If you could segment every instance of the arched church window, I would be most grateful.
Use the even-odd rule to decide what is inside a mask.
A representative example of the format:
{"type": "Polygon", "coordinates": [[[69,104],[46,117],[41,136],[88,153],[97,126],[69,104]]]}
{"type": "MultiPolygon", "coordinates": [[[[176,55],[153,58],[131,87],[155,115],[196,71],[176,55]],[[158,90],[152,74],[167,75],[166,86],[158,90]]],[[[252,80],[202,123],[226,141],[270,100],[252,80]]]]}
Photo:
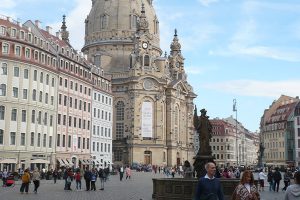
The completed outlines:
{"type": "Polygon", "coordinates": [[[116,119],[117,121],[122,120],[124,120],[124,110],[125,106],[123,101],[118,101],[116,107],[116,119]]]}
{"type": "Polygon", "coordinates": [[[109,15],[105,14],[101,16],[100,19],[100,28],[103,29],[107,29],[108,25],[108,16],[109,15]]]}

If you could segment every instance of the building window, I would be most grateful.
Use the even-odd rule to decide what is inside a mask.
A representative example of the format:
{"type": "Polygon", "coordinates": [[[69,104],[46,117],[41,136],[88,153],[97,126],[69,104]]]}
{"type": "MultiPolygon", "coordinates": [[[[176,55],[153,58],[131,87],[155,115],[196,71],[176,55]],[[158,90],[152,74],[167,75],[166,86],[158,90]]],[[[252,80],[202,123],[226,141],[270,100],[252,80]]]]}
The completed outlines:
{"type": "Polygon", "coordinates": [[[0,120],[4,120],[5,112],[5,107],[4,106],[0,106],[0,120]]]}
{"type": "Polygon", "coordinates": [[[21,133],[20,144],[21,146],[25,146],[25,140],[26,142],[25,137],[25,133],[21,133]]]}
{"type": "Polygon", "coordinates": [[[34,146],[34,132],[31,132],[30,146],[34,146]]]}
{"type": "Polygon", "coordinates": [[[102,15],[100,18],[100,28],[102,29],[106,29],[108,26],[108,15],[102,15]]]}
{"type": "Polygon", "coordinates": [[[4,84],[0,84],[0,96],[6,96],[6,85],[4,84]]]}
{"type": "Polygon", "coordinates": [[[35,123],[35,110],[32,110],[32,114],[31,121],[33,123],[35,123]]]}
{"type": "Polygon", "coordinates": [[[54,96],[51,96],[51,105],[54,105],[54,96]]]}
{"type": "Polygon", "coordinates": [[[56,79],[52,78],[52,83],[51,84],[53,88],[55,85],[55,80],[56,79]]]}
{"type": "Polygon", "coordinates": [[[44,134],[43,137],[43,147],[46,147],[46,134],[44,134]]]}
{"type": "Polygon", "coordinates": [[[17,119],[17,109],[12,109],[11,117],[11,121],[16,121],[17,119]]]}
{"type": "Polygon", "coordinates": [[[42,102],[42,95],[43,97],[42,91],[40,91],[39,96],[39,102],[42,102]]]}
{"type": "Polygon", "coordinates": [[[1,71],[1,75],[7,75],[7,63],[2,63],[1,71]]]}
{"type": "Polygon", "coordinates": [[[124,135],[124,123],[122,122],[120,123],[116,123],[116,139],[118,140],[123,139],[124,135]]]}
{"type": "Polygon", "coordinates": [[[21,56],[21,47],[16,45],[15,48],[15,55],[17,56],[21,56]]]}
{"type": "Polygon", "coordinates": [[[52,148],[52,136],[49,136],[49,148],[52,148]]]}
{"type": "Polygon", "coordinates": [[[41,123],[42,114],[40,110],[38,113],[38,124],[42,124],[41,123]]]}
{"type": "Polygon", "coordinates": [[[33,101],[36,101],[36,89],[33,89],[32,98],[33,101]]]}
{"type": "Polygon", "coordinates": [[[145,55],[144,58],[144,65],[145,67],[149,67],[150,65],[150,59],[149,55],[145,55]]]}
{"type": "Polygon", "coordinates": [[[19,77],[19,67],[14,67],[14,75],[15,77],[19,77]]]}
{"type": "Polygon", "coordinates": [[[47,113],[48,112],[44,113],[44,125],[47,125],[48,121],[48,117],[47,113]]]}
{"type": "Polygon", "coordinates": [[[114,153],[114,160],[117,161],[122,161],[123,151],[124,150],[115,150],[114,153]]]}
{"type": "Polygon", "coordinates": [[[40,75],[40,83],[43,83],[43,72],[41,72],[40,75]]]}
{"type": "Polygon", "coordinates": [[[49,85],[49,74],[47,74],[46,77],[46,85],[49,85]]]}
{"type": "Polygon", "coordinates": [[[90,141],[88,137],[87,139],[87,149],[89,149],[89,145],[90,141]]]}
{"type": "Polygon", "coordinates": [[[4,132],[1,128],[0,130],[0,145],[3,145],[3,142],[4,132]]]}
{"type": "Polygon", "coordinates": [[[41,145],[41,133],[38,133],[38,137],[37,141],[38,139],[37,143],[37,147],[40,147],[41,145]]]}
{"type": "Polygon", "coordinates": [[[17,87],[13,87],[13,96],[14,98],[18,98],[18,88],[17,87]]]}
{"type": "Polygon", "coordinates": [[[16,34],[17,30],[13,28],[11,30],[11,35],[12,37],[16,37],[16,34]]]}
{"type": "Polygon", "coordinates": [[[125,107],[123,102],[121,101],[119,101],[116,106],[116,119],[117,121],[124,120],[124,107],[125,107]]]}
{"type": "Polygon", "coordinates": [[[2,43],[2,54],[8,54],[9,52],[9,44],[5,43],[2,43]]]}
{"type": "Polygon", "coordinates": [[[30,59],[31,55],[30,57],[30,52],[31,52],[29,48],[26,48],[25,51],[25,57],[28,59],[30,59]]]}
{"type": "Polygon", "coordinates": [[[45,96],[45,104],[48,104],[48,100],[49,96],[48,98],[48,93],[46,93],[45,96]]]}
{"type": "Polygon", "coordinates": [[[68,147],[71,148],[71,135],[69,135],[68,138],[68,147]]]}
{"type": "Polygon", "coordinates": [[[24,79],[28,79],[29,73],[28,69],[24,69],[24,79]]]}
{"type": "Polygon", "coordinates": [[[57,134],[57,145],[59,148],[60,144],[60,134],[57,134]]]}
{"type": "Polygon", "coordinates": [[[16,145],[16,132],[10,132],[10,145],[16,145]]]}
{"type": "Polygon", "coordinates": [[[79,150],[81,147],[81,137],[78,137],[78,145],[77,146],[79,150]]]}
{"type": "Polygon", "coordinates": [[[50,118],[50,125],[52,128],[53,124],[53,115],[51,115],[50,118]]]}
{"type": "Polygon", "coordinates": [[[0,26],[0,34],[5,36],[6,34],[6,27],[4,26],[0,26]]]}
{"type": "Polygon", "coordinates": [[[26,122],[26,110],[22,110],[22,122],[26,122]]]}
{"type": "Polygon", "coordinates": [[[34,81],[37,81],[37,70],[34,70],[34,76],[33,77],[34,81]]]}

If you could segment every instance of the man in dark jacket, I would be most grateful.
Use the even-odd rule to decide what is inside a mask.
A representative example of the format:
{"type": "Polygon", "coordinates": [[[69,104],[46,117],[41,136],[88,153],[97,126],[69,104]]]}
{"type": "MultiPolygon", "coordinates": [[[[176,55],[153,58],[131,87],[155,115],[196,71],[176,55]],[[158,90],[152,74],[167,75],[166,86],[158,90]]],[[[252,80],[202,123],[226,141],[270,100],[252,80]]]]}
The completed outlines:
{"type": "Polygon", "coordinates": [[[197,200],[204,199],[213,199],[224,200],[224,196],[219,179],[214,177],[216,172],[216,167],[214,163],[212,162],[208,162],[205,166],[207,173],[205,176],[200,178],[197,186],[195,199],[197,200]]]}
{"type": "Polygon", "coordinates": [[[84,178],[86,183],[86,191],[89,191],[90,190],[91,180],[91,175],[92,177],[91,171],[87,168],[89,167],[87,167],[84,174],[84,178]]]}
{"type": "Polygon", "coordinates": [[[280,181],[282,178],[282,176],[280,172],[279,173],[279,169],[278,167],[274,170],[276,170],[273,175],[274,183],[273,188],[274,192],[276,188],[276,192],[278,192],[280,183],[280,181]]]}

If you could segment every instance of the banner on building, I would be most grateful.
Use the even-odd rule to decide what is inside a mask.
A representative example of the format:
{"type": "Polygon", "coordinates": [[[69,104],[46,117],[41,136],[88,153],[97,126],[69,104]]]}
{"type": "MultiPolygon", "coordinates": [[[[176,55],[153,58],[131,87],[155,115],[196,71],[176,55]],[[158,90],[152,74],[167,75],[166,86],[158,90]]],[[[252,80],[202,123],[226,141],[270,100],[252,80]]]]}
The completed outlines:
{"type": "Polygon", "coordinates": [[[142,107],[142,122],[141,131],[142,137],[153,137],[153,124],[152,126],[153,120],[153,114],[152,103],[150,102],[143,102],[142,107]]]}

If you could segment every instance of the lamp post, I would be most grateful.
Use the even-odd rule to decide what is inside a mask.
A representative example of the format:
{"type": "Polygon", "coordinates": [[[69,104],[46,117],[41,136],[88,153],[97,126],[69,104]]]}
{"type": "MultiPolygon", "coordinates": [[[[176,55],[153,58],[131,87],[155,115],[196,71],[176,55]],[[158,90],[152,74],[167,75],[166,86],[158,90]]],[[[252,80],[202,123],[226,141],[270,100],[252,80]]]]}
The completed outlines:
{"type": "Polygon", "coordinates": [[[238,167],[238,136],[237,129],[238,131],[237,124],[237,104],[236,106],[237,102],[236,99],[233,99],[233,112],[236,112],[236,128],[235,126],[236,130],[236,163],[238,167]]]}

